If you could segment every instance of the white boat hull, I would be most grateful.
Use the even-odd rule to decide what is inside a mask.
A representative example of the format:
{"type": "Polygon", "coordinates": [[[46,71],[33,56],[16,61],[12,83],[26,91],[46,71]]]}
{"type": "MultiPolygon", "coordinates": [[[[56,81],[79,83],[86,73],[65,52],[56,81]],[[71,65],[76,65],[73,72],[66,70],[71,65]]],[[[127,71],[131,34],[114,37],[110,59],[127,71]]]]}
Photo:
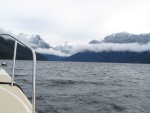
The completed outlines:
{"type": "Polygon", "coordinates": [[[32,106],[28,99],[27,98],[18,86],[14,84],[14,86],[9,85],[11,84],[11,79],[7,72],[3,69],[0,69],[0,113],[32,113],[32,106]]]}

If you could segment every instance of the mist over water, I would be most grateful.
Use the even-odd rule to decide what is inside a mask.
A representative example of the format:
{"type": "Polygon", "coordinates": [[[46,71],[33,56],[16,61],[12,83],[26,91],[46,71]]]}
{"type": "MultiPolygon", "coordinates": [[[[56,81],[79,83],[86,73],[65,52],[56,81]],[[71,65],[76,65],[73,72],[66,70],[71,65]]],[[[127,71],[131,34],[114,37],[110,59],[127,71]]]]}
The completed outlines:
{"type": "MultiPolygon", "coordinates": [[[[37,83],[36,92],[36,109],[38,113],[149,113],[150,111],[150,64],[126,64],[106,63],[70,62],[45,62],[41,61],[37,63],[37,76],[36,85],[37,83]]],[[[15,80],[22,88],[26,95],[31,101],[31,95],[32,81],[31,72],[32,62],[28,61],[17,61],[16,63],[15,80]]],[[[0,63],[5,62],[9,65],[5,68],[8,73],[11,74],[12,62],[10,61],[4,61],[0,60],[0,63]]]]}

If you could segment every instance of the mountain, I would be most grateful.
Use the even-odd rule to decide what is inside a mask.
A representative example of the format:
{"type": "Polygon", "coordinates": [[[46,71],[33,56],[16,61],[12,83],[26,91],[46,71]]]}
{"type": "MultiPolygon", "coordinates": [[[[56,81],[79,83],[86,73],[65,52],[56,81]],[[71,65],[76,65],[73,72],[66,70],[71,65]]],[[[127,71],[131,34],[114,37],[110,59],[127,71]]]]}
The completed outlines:
{"type": "Polygon", "coordinates": [[[90,44],[99,44],[101,42],[97,40],[93,40],[88,43],[90,44]]]}
{"type": "Polygon", "coordinates": [[[141,34],[137,35],[138,34],[133,34],[126,32],[122,32],[120,33],[115,33],[107,36],[101,41],[93,40],[88,43],[91,44],[98,44],[103,42],[104,43],[117,43],[121,44],[126,43],[134,43],[145,44],[150,42],[150,33],[145,34],[141,34]]]}
{"type": "Polygon", "coordinates": [[[93,45],[91,50],[90,48],[86,49],[84,50],[86,51],[79,52],[69,57],[64,58],[61,60],[66,61],[71,61],[88,62],[105,62],[122,63],[150,63],[150,52],[147,48],[147,51],[143,51],[145,50],[139,52],[135,51],[130,51],[131,47],[134,46],[136,45],[132,43],[138,43],[136,44],[140,45],[138,47],[140,47],[139,50],[142,46],[141,45],[146,45],[143,47],[148,48],[148,44],[150,41],[150,33],[144,34],[140,34],[138,35],[125,32],[120,32],[122,33],[115,33],[107,36],[102,40],[101,41],[95,40],[90,41],[89,44],[93,45]],[[107,47],[112,47],[112,48],[117,47],[119,47],[118,48],[117,51],[112,51],[111,48],[109,48],[107,47]],[[95,49],[99,49],[99,46],[101,51],[102,50],[104,51],[94,52],[95,51],[96,51],[95,49]],[[123,44],[130,44],[129,48],[125,46],[129,46],[129,45],[120,46],[123,44]],[[125,49],[119,48],[120,47],[124,47],[127,49],[125,49]],[[114,45],[110,45],[109,43],[115,44],[114,45]],[[100,46],[102,44],[104,45],[104,47],[100,46]],[[106,48],[108,49],[105,49],[104,50],[101,48],[106,48]],[[110,46],[107,46],[108,43],[110,46]],[[122,52],[121,50],[121,49],[124,50],[122,52]],[[116,43],[117,45],[116,47],[115,45],[116,43]],[[97,45],[94,45],[95,44],[97,45]],[[94,50],[93,49],[94,47],[94,50]]]}
{"type": "MultiPolygon", "coordinates": [[[[140,34],[138,35],[132,34],[125,32],[120,32],[122,33],[117,33],[106,36],[103,40],[99,41],[97,40],[93,40],[86,45],[81,45],[74,47],[67,43],[66,41],[64,45],[62,45],[54,47],[51,46],[47,43],[38,35],[33,35],[19,34],[17,38],[22,41],[29,45],[37,51],[37,59],[40,60],[61,61],[71,61],[92,62],[106,62],[127,63],[150,63],[150,48],[149,50],[150,42],[150,34],[140,34]]],[[[0,38],[0,49],[1,47],[0,54],[0,59],[12,59],[13,55],[14,41],[9,39],[5,40],[1,37],[0,38]]],[[[17,50],[17,59],[24,59],[28,60],[32,59],[31,52],[27,49],[20,45],[17,46],[19,46],[17,50]]]]}
{"type": "Polygon", "coordinates": [[[65,42],[65,44],[63,45],[58,46],[54,47],[51,46],[47,43],[38,35],[29,35],[22,33],[21,33],[16,37],[27,44],[33,48],[37,50],[36,51],[44,56],[45,56],[46,53],[46,56],[51,55],[49,56],[54,55],[54,56],[58,55],[66,56],[70,55],[71,49],[72,51],[72,46],[67,43],[69,42],[65,42]]]}
{"type": "Polygon", "coordinates": [[[56,56],[58,55],[46,54],[40,54],[49,60],[50,61],[60,61],[64,58],[66,57],[56,56]]]}
{"type": "MultiPolygon", "coordinates": [[[[14,41],[9,39],[5,40],[4,38],[0,36],[0,49],[1,47],[0,52],[0,59],[13,59],[13,55],[14,49],[13,51],[14,45],[14,41]]],[[[31,60],[32,58],[32,54],[30,50],[19,44],[18,43],[17,52],[16,58],[19,60],[31,60]]],[[[41,54],[37,53],[36,52],[37,58],[37,60],[47,60],[47,58],[42,56],[41,54]]]]}
{"type": "Polygon", "coordinates": [[[71,51],[73,47],[69,44],[67,43],[69,42],[65,42],[64,45],[62,45],[54,47],[54,50],[56,50],[69,55],[70,53],[71,55],[71,51]]]}
{"type": "Polygon", "coordinates": [[[48,49],[52,47],[47,43],[38,35],[29,35],[22,33],[21,33],[18,35],[18,39],[25,41],[27,43],[32,47],[36,49],[37,48],[48,49]]]}
{"type": "MultiPolygon", "coordinates": [[[[21,33],[15,36],[17,39],[32,47],[32,48],[34,48],[38,55],[40,55],[42,57],[41,59],[46,60],[49,59],[50,61],[52,59],[56,60],[56,59],[61,59],[61,57],[59,58],[59,56],[68,56],[69,52],[71,51],[71,46],[70,45],[69,46],[67,42],[63,46],[52,47],[52,46],[50,46],[49,44],[45,42],[39,35],[27,35],[28,34],[21,33]],[[57,55],[59,55],[57,56],[57,55]],[[56,57],[56,58],[55,57],[56,57]]],[[[13,41],[12,38],[9,38],[9,37],[5,37],[5,39],[7,38],[7,41],[5,40],[4,41],[1,41],[1,43],[0,46],[2,46],[3,44],[5,44],[5,49],[8,49],[8,51],[9,51],[9,49],[13,48],[13,41]],[[6,42],[11,42],[7,44],[6,42]],[[6,42],[4,43],[4,41],[6,41],[6,42]],[[10,47],[10,46],[12,46],[10,47]]],[[[7,53],[8,56],[11,56],[12,59],[12,56],[11,56],[13,54],[13,50],[10,52],[7,53]],[[8,55],[8,53],[11,53],[11,55],[8,55]]],[[[28,55],[26,54],[23,55],[27,58],[28,55]]],[[[0,55],[3,56],[3,58],[5,58],[4,55],[0,55]]],[[[4,51],[3,50],[0,50],[0,51],[3,51],[2,54],[4,51]]],[[[20,58],[19,56],[16,57],[20,58]]],[[[20,48],[17,48],[20,49],[20,48]]],[[[6,51],[5,54],[6,54],[6,51]]],[[[28,58],[31,59],[31,58],[28,58]]],[[[23,53],[23,51],[22,52],[23,53]]],[[[2,37],[1,38],[2,38],[2,37]]],[[[25,52],[25,51],[24,51],[25,52]]],[[[7,57],[6,57],[7,58],[7,57]]]]}
{"type": "MultiPolygon", "coordinates": [[[[150,63],[150,51],[139,52],[129,51],[109,51],[93,52],[96,50],[90,51],[88,49],[84,49],[86,50],[81,52],[79,51],[78,53],[71,55],[71,52],[74,48],[66,42],[64,45],[53,47],[54,50],[59,51],[63,53],[70,54],[71,56],[66,57],[62,57],[55,55],[48,54],[44,54],[42,55],[48,59],[48,60],[55,61],[72,61],[89,62],[104,62],[121,63],[150,63]]],[[[111,43],[127,44],[138,43],[143,45],[149,43],[150,41],[150,34],[142,34],[138,35],[132,34],[125,32],[120,32],[122,33],[117,33],[110,35],[107,36],[101,41],[94,40],[88,43],[91,44],[111,43]]],[[[97,49],[98,45],[95,49],[97,49]]]]}
{"type": "Polygon", "coordinates": [[[80,52],[73,55],[69,57],[66,57],[61,60],[66,61],[71,61],[86,62],[103,62],[118,63],[150,63],[150,51],[142,52],[138,53],[138,52],[120,51],[116,52],[118,51],[112,51],[106,52],[106,51],[95,53],[97,52],[93,52],[87,51],[85,52],[80,52]]]}

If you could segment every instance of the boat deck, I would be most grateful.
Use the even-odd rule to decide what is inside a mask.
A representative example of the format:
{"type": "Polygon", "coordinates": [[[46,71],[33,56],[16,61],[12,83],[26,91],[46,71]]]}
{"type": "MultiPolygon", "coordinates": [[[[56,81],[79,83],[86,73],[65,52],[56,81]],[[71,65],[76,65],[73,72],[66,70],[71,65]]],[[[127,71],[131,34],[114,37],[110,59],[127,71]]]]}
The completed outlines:
{"type": "Polygon", "coordinates": [[[11,79],[7,72],[3,69],[0,69],[0,113],[32,113],[32,108],[31,104],[27,98],[21,90],[17,85],[12,86],[10,85],[11,83],[11,79]]]}

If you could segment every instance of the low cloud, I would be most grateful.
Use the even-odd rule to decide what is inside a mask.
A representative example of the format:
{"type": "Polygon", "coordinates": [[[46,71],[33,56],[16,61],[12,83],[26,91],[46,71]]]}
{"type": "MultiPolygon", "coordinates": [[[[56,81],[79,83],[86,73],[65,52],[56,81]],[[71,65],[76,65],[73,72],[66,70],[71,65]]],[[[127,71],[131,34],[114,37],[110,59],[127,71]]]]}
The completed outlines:
{"type": "Polygon", "coordinates": [[[121,44],[107,43],[102,43],[98,44],[93,44],[79,45],[73,46],[72,54],[74,54],[80,52],[89,51],[94,52],[98,52],[109,51],[107,52],[112,51],[124,51],[139,52],[150,51],[150,43],[145,44],[143,45],[136,43],[121,44]]]}
{"type": "Polygon", "coordinates": [[[59,56],[70,56],[67,54],[63,53],[59,51],[57,51],[51,48],[49,49],[47,49],[38,48],[34,50],[36,51],[36,52],[44,54],[49,54],[59,56]]]}

